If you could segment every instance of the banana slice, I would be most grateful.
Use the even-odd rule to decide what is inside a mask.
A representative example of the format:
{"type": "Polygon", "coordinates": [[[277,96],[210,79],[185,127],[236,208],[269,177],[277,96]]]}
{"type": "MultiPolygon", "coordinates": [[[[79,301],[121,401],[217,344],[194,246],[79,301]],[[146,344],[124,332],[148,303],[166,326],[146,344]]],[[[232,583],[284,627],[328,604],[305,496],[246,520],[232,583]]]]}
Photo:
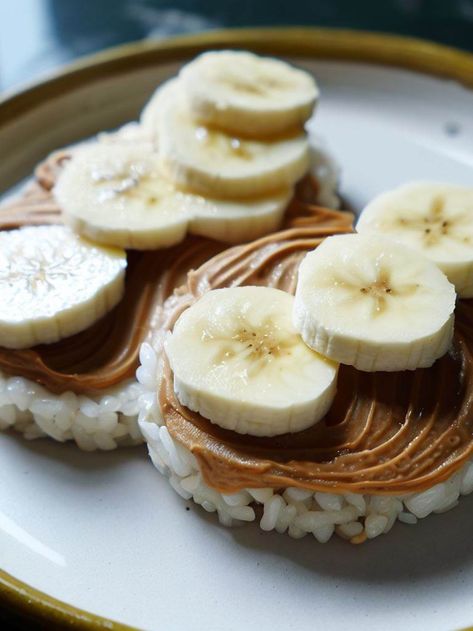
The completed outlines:
{"type": "Polygon", "coordinates": [[[172,98],[167,97],[159,111],[157,134],[159,141],[159,151],[165,168],[170,178],[179,185],[198,193],[214,197],[241,198],[267,194],[290,187],[305,174],[309,167],[309,147],[307,137],[303,134],[293,135],[283,139],[275,139],[264,142],[233,137],[220,131],[202,126],[194,119],[180,90],[173,90],[172,98]]]}
{"type": "Polygon", "coordinates": [[[154,249],[166,247],[182,241],[188,232],[231,243],[254,239],[275,230],[279,225],[292,194],[292,190],[285,190],[270,197],[239,201],[209,199],[179,191],[162,173],[158,157],[149,144],[95,144],[82,148],[65,167],[57,182],[54,193],[63,211],[65,221],[78,233],[102,243],[137,249],[154,249]]]}
{"type": "Polygon", "coordinates": [[[186,234],[189,218],[187,211],[176,196],[174,187],[161,175],[157,157],[146,144],[122,144],[110,145],[94,143],[81,149],[65,167],[54,189],[54,194],[63,212],[65,221],[78,233],[102,243],[137,249],[156,249],[173,245],[183,240],[186,234]]]}
{"type": "Polygon", "coordinates": [[[302,126],[311,116],[319,93],[316,83],[311,75],[275,58],[261,57],[248,52],[227,50],[204,53],[182,69],[179,76],[182,80],[193,112],[202,122],[225,129],[232,133],[256,136],[263,136],[279,134],[287,130],[302,126]]]}
{"type": "Polygon", "coordinates": [[[237,287],[210,291],[180,316],[164,346],[174,374],[174,387],[180,403],[199,413],[221,427],[245,434],[268,436],[300,431],[319,421],[328,411],[335,393],[338,365],[310,350],[295,331],[291,321],[293,297],[289,294],[276,289],[261,287],[237,287]]]}
{"type": "Polygon", "coordinates": [[[430,366],[448,350],[453,333],[455,298],[455,290],[446,277],[433,263],[414,250],[381,236],[353,234],[329,237],[315,250],[306,255],[300,266],[294,306],[294,324],[304,340],[311,348],[332,359],[364,371],[396,371],[430,366]]]}
{"type": "Polygon", "coordinates": [[[64,226],[34,226],[0,233],[0,346],[17,349],[26,348],[43,343],[50,343],[72,335],[90,326],[118,303],[123,294],[126,257],[124,250],[100,247],[79,238],[64,226]]]}
{"type": "Polygon", "coordinates": [[[365,208],[357,224],[357,231],[361,233],[383,233],[422,252],[426,256],[437,264],[455,286],[460,297],[467,298],[473,297],[473,188],[469,188],[440,183],[424,182],[413,182],[378,196],[365,208]]]}
{"type": "Polygon", "coordinates": [[[206,236],[225,243],[234,244],[255,239],[275,231],[280,227],[285,211],[293,195],[293,188],[269,197],[231,201],[223,200],[214,200],[194,195],[181,194],[183,201],[187,206],[192,217],[189,227],[189,232],[196,235],[206,236]]]}
{"type": "Polygon", "coordinates": [[[107,143],[111,144],[120,143],[150,143],[151,147],[153,139],[151,135],[145,127],[136,121],[132,121],[112,131],[100,132],[97,136],[97,140],[102,143],[107,143]]]}
{"type": "Polygon", "coordinates": [[[156,132],[161,111],[161,110],[167,99],[172,98],[179,84],[178,79],[174,78],[161,84],[155,91],[143,109],[140,116],[140,126],[156,140],[156,132]]]}

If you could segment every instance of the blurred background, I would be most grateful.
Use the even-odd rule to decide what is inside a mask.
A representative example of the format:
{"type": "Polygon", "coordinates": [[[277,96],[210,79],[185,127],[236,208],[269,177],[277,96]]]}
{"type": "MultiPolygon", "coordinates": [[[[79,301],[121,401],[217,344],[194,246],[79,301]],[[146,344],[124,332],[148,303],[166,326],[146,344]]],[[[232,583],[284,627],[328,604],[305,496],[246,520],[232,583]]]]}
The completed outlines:
{"type": "Polygon", "coordinates": [[[0,0],[0,91],[34,79],[75,58],[117,44],[145,38],[161,38],[174,35],[227,27],[290,25],[337,27],[389,32],[425,38],[473,51],[473,0],[197,0],[0,0]]]}

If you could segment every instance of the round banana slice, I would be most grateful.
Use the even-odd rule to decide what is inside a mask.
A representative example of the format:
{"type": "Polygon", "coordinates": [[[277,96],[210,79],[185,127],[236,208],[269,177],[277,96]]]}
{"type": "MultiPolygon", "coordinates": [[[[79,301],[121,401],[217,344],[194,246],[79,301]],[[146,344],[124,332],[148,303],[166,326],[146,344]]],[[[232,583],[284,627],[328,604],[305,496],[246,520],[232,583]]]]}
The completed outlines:
{"type": "Polygon", "coordinates": [[[220,131],[202,126],[194,119],[180,90],[175,90],[172,98],[165,98],[158,121],[157,135],[159,139],[159,151],[165,168],[170,178],[179,185],[198,193],[214,197],[241,198],[267,194],[290,187],[305,174],[309,167],[309,146],[307,138],[304,134],[292,135],[282,139],[275,139],[264,142],[233,137],[220,131]]]}
{"type": "Polygon", "coordinates": [[[248,52],[227,50],[204,53],[182,69],[179,76],[182,80],[193,112],[202,122],[225,129],[233,133],[257,136],[275,135],[296,127],[302,127],[312,114],[319,92],[315,81],[311,75],[275,58],[261,57],[248,52]]]}
{"type": "Polygon", "coordinates": [[[255,239],[275,231],[280,227],[285,211],[293,195],[293,189],[289,189],[268,197],[233,201],[212,199],[194,195],[181,194],[183,201],[187,206],[192,217],[189,226],[189,232],[193,234],[208,237],[225,243],[234,244],[255,239]]]}
{"type": "Polygon", "coordinates": [[[122,144],[110,145],[94,143],[81,149],[65,167],[54,189],[54,194],[63,212],[65,221],[77,232],[101,243],[144,250],[167,247],[182,241],[186,234],[189,218],[187,211],[176,196],[174,187],[161,175],[157,157],[147,144],[122,144]]]}
{"type": "Polygon", "coordinates": [[[327,238],[317,249],[307,254],[300,265],[294,307],[294,324],[304,340],[310,347],[327,357],[364,371],[397,371],[430,366],[448,350],[453,334],[455,299],[455,290],[446,277],[434,264],[416,251],[383,236],[351,234],[327,238]]]}
{"type": "Polygon", "coordinates": [[[140,124],[144,131],[150,134],[155,140],[157,139],[156,134],[160,113],[163,106],[168,98],[172,98],[175,91],[178,88],[179,82],[177,78],[172,78],[162,84],[156,89],[143,109],[140,116],[140,124]]]}
{"type": "Polygon", "coordinates": [[[460,297],[468,298],[473,297],[473,188],[469,188],[446,184],[427,182],[413,182],[378,196],[365,208],[357,224],[357,231],[361,233],[383,233],[422,252],[426,256],[437,264],[455,286],[460,297]]]}
{"type": "Polygon", "coordinates": [[[180,402],[223,428],[257,436],[270,436],[303,430],[320,420],[327,413],[335,394],[338,365],[312,351],[304,344],[292,325],[291,318],[293,296],[277,289],[261,287],[237,287],[210,291],[180,316],[165,343],[165,349],[174,373],[174,388],[180,402]]]}
{"type": "Polygon", "coordinates": [[[0,346],[17,349],[26,348],[39,344],[55,342],[87,328],[113,308],[120,300],[123,294],[126,257],[124,250],[97,246],[74,235],[68,228],[61,226],[33,226],[0,233],[0,346]]]}
{"type": "Polygon", "coordinates": [[[279,225],[292,194],[292,189],[286,190],[268,197],[236,201],[214,199],[181,192],[162,174],[159,159],[148,144],[96,144],[83,147],[65,167],[57,182],[54,193],[63,211],[64,219],[76,232],[101,243],[142,250],[163,248],[181,242],[188,232],[226,242],[233,243],[254,239],[275,230],[279,225]]]}

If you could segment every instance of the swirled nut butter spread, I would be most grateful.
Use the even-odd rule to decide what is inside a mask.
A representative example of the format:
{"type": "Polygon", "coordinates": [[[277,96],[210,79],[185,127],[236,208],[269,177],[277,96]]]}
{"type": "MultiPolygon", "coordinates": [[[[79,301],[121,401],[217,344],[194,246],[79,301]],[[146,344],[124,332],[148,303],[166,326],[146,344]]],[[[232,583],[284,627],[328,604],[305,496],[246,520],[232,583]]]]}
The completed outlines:
{"type": "MultiPolygon", "coordinates": [[[[228,246],[204,237],[188,237],[179,245],[162,250],[139,252],[129,251],[124,296],[115,308],[89,328],[57,342],[20,350],[0,348],[0,370],[5,373],[25,377],[43,385],[52,392],[59,393],[70,390],[79,393],[93,393],[117,384],[125,379],[133,377],[138,364],[138,354],[141,343],[150,336],[165,299],[185,282],[187,272],[198,267],[204,262],[228,246]]],[[[21,197],[13,200],[0,209],[0,230],[9,230],[24,226],[62,223],[61,210],[50,191],[69,156],[66,152],[56,152],[36,169],[36,180],[29,185],[21,197]]],[[[286,214],[284,226],[307,225],[321,221],[320,211],[309,202],[317,195],[317,183],[308,178],[297,187],[297,192],[286,214]]],[[[340,213],[331,213],[347,225],[351,219],[340,213]]]]}

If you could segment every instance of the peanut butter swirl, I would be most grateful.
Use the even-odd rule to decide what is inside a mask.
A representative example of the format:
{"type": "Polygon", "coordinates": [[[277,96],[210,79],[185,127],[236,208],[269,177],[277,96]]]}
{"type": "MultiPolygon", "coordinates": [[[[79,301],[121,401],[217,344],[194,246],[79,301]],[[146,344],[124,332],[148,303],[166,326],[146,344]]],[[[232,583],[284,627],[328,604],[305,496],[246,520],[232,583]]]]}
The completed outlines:
{"type": "MultiPolygon", "coordinates": [[[[55,343],[22,350],[0,349],[0,372],[25,377],[43,385],[52,392],[96,393],[134,376],[138,363],[138,356],[141,343],[150,336],[155,328],[153,324],[165,300],[185,282],[187,272],[195,268],[228,246],[209,239],[198,237],[187,237],[182,244],[163,250],[151,252],[129,252],[124,297],[116,308],[91,327],[75,335],[55,343]]],[[[26,188],[23,195],[0,208],[0,230],[17,228],[26,225],[37,225],[62,222],[61,211],[56,202],[51,190],[64,164],[70,157],[70,152],[58,151],[37,167],[34,181],[26,188]]],[[[309,223],[319,215],[317,209],[308,202],[316,193],[316,183],[308,179],[299,186],[285,220],[287,226],[309,223]]]]}
{"type": "MultiPolygon", "coordinates": [[[[316,490],[400,494],[423,490],[450,477],[471,456],[473,449],[473,359],[473,300],[458,301],[455,333],[452,351],[428,369],[398,373],[362,373],[345,366],[340,369],[337,397],[325,419],[307,431],[270,438],[244,436],[222,429],[179,405],[172,388],[172,374],[166,359],[159,394],[164,419],[171,434],[195,454],[207,483],[222,492],[233,492],[246,487],[269,487],[299,486],[316,490]]],[[[45,385],[50,391],[96,392],[132,376],[138,364],[138,353],[141,342],[153,333],[161,336],[171,329],[179,314],[208,289],[247,284],[266,285],[294,292],[298,266],[303,256],[326,236],[351,230],[352,215],[313,207],[314,183],[307,180],[298,190],[286,217],[285,230],[247,245],[226,249],[224,245],[202,238],[188,238],[182,245],[158,252],[130,253],[124,298],[118,307],[89,329],[57,343],[20,351],[0,349],[0,371],[27,377],[45,385]]],[[[49,191],[68,155],[60,152],[37,168],[36,179],[19,199],[0,209],[0,229],[9,229],[24,225],[62,222],[61,213],[49,191]]]]}
{"type": "MultiPolygon", "coordinates": [[[[343,365],[340,370],[337,395],[330,411],[321,422],[302,432],[269,438],[247,436],[223,429],[180,405],[173,391],[172,374],[166,360],[159,396],[164,420],[172,436],[192,451],[198,461],[207,484],[222,492],[231,493],[243,488],[296,486],[315,490],[399,495],[425,489],[448,478],[471,456],[473,449],[473,300],[459,301],[456,312],[456,327],[452,351],[429,368],[396,373],[364,373],[343,365]]],[[[163,330],[170,330],[181,312],[208,289],[240,285],[266,285],[294,293],[298,266],[306,252],[316,247],[326,235],[350,230],[349,218],[340,213],[320,210],[310,224],[275,234],[250,244],[226,250],[189,275],[186,291],[178,298],[165,304],[160,325],[163,330]]]]}

